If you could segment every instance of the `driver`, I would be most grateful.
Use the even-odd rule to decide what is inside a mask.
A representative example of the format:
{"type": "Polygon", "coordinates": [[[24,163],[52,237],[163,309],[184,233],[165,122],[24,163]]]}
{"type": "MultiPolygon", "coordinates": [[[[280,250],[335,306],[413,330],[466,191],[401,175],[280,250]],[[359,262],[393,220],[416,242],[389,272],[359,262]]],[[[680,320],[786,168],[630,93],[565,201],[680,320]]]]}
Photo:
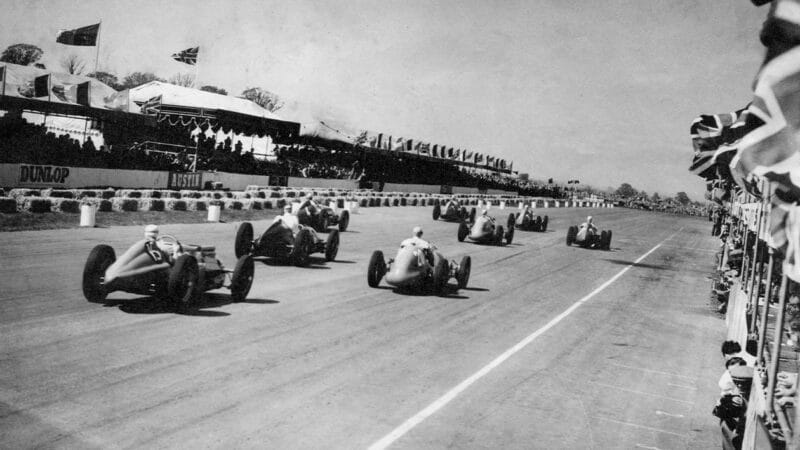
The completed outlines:
{"type": "MultiPolygon", "coordinates": [[[[157,225],[153,224],[150,224],[145,227],[144,235],[145,239],[145,248],[152,257],[156,249],[172,261],[178,258],[182,253],[182,249],[176,240],[175,244],[159,239],[159,229],[157,225]]],[[[153,257],[159,262],[157,257],[153,257]]]]}
{"type": "Polygon", "coordinates": [[[597,231],[597,227],[593,224],[593,218],[592,216],[588,216],[585,222],[580,225],[581,230],[582,229],[587,229],[592,231],[593,233],[597,231]]]}
{"type": "Polygon", "coordinates": [[[305,207],[307,214],[312,215],[321,209],[320,205],[314,201],[312,195],[307,195],[301,203],[297,211],[303,210],[305,207]]]}
{"type": "Polygon", "coordinates": [[[452,195],[450,198],[449,203],[453,205],[454,207],[458,207],[460,206],[460,202],[459,201],[455,195],[452,195]]]}
{"type": "Polygon", "coordinates": [[[412,246],[417,248],[420,250],[419,255],[419,261],[420,265],[424,265],[426,259],[431,266],[433,263],[433,251],[437,248],[422,238],[423,232],[421,226],[415,226],[412,231],[412,237],[404,240],[400,243],[400,248],[403,248],[412,246]]]}
{"type": "Polygon", "coordinates": [[[291,229],[293,235],[299,231],[300,227],[299,220],[297,216],[292,213],[292,208],[291,204],[286,204],[283,209],[283,214],[275,217],[273,223],[278,222],[282,222],[287,228],[291,229]]]}

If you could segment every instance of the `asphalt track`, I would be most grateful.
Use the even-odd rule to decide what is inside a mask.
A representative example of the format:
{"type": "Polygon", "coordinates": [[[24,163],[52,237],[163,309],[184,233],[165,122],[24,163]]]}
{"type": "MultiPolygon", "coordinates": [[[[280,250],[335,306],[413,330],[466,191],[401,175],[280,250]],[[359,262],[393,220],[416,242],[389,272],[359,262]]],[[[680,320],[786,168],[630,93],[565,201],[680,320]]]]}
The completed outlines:
{"type": "MultiPolygon", "coordinates": [[[[430,220],[430,208],[363,208],[342,236],[338,261],[299,269],[270,262],[257,263],[254,286],[246,302],[231,304],[226,290],[207,293],[196,308],[179,314],[140,296],[114,292],[104,304],[87,303],[80,290],[81,271],[92,246],[108,242],[119,254],[141,235],[143,227],[0,233],[2,276],[0,288],[0,448],[410,448],[713,448],[720,444],[717,422],[710,412],[718,396],[716,382],[723,368],[718,351],[725,327],[707,303],[714,245],[707,221],[620,209],[551,209],[548,233],[517,231],[513,245],[504,248],[456,242],[456,224],[430,220]],[[417,223],[448,258],[473,257],[469,288],[443,296],[398,294],[385,286],[373,290],[366,284],[366,265],[372,250],[381,249],[390,256],[417,223]],[[589,212],[601,228],[614,230],[611,252],[565,247],[566,226],[580,221],[589,212]]],[[[162,226],[184,242],[218,246],[218,258],[232,267],[235,223],[162,226]]],[[[256,233],[264,230],[268,221],[255,222],[256,233]]],[[[493,211],[504,222],[508,211],[493,211]]]]}

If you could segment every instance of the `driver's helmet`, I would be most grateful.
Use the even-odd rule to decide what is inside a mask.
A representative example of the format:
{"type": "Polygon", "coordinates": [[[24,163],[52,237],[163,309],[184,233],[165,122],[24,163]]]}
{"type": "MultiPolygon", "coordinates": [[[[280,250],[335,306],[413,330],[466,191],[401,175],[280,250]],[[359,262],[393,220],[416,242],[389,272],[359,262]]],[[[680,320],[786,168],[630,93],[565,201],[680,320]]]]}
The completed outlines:
{"type": "Polygon", "coordinates": [[[485,209],[484,208],[481,212],[482,217],[483,216],[487,216],[488,215],[488,211],[485,209]]]}
{"type": "Polygon", "coordinates": [[[159,230],[158,226],[154,224],[150,224],[145,227],[144,235],[146,239],[151,240],[155,240],[158,238],[159,230]]]}
{"type": "Polygon", "coordinates": [[[586,220],[587,224],[592,224],[593,219],[592,216],[587,216],[587,219],[586,220]]]}
{"type": "Polygon", "coordinates": [[[423,230],[422,227],[418,226],[415,226],[412,232],[413,236],[420,238],[423,234],[423,230]]]}
{"type": "Polygon", "coordinates": [[[283,208],[284,214],[291,214],[292,212],[292,207],[290,204],[286,204],[283,208]]]}

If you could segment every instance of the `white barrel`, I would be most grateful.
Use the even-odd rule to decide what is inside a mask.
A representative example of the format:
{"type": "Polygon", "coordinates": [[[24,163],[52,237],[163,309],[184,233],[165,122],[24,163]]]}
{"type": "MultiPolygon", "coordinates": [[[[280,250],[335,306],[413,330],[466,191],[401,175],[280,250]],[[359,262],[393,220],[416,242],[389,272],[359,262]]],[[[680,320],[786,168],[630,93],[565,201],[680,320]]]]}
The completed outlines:
{"type": "Polygon", "coordinates": [[[221,207],[218,205],[209,205],[208,208],[208,215],[207,220],[210,222],[218,222],[220,221],[221,211],[221,207]]]}
{"type": "Polygon", "coordinates": [[[96,213],[97,209],[95,205],[87,204],[82,204],[80,210],[81,210],[80,225],[82,227],[95,227],[96,219],[96,213]]]}
{"type": "Polygon", "coordinates": [[[500,201],[499,209],[504,210],[506,206],[506,202],[504,201],[500,201]]]}
{"type": "Polygon", "coordinates": [[[549,201],[545,200],[544,202],[543,200],[543,208],[549,208],[549,201]]]}

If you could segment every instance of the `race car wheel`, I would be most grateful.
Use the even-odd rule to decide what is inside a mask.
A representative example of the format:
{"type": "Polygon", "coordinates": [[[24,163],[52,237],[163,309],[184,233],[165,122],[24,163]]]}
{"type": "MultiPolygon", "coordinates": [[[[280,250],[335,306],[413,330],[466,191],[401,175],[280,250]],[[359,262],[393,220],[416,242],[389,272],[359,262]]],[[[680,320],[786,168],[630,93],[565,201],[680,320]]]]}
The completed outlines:
{"type": "Polygon", "coordinates": [[[516,220],[514,214],[512,214],[514,213],[510,214],[507,220],[507,228],[513,228],[516,220]]]}
{"type": "Polygon", "coordinates": [[[471,270],[471,256],[464,256],[461,260],[459,267],[456,274],[456,278],[458,283],[458,288],[462,289],[466,287],[468,282],[471,270]]]}
{"type": "Polygon", "coordinates": [[[547,228],[549,220],[548,216],[546,214],[542,220],[542,222],[540,227],[540,231],[543,232],[547,231],[547,228]]]}
{"type": "Polygon", "coordinates": [[[471,223],[475,221],[476,212],[476,208],[472,207],[474,208],[471,208],[469,218],[469,222],[471,223]]]}
{"type": "Polygon", "coordinates": [[[318,217],[316,232],[327,233],[330,223],[330,219],[327,212],[323,211],[318,217]]]}
{"type": "Polygon", "coordinates": [[[441,206],[437,202],[434,206],[432,213],[432,216],[433,220],[438,220],[441,214],[441,206]]]}
{"type": "Polygon", "coordinates": [[[235,240],[235,254],[237,259],[252,252],[253,244],[253,227],[251,223],[247,222],[243,222],[237,230],[235,240]]]}
{"type": "Polygon", "coordinates": [[[382,252],[376,249],[371,256],[368,266],[368,272],[367,277],[368,285],[373,288],[377,287],[386,271],[385,260],[382,252]]]}
{"type": "Polygon", "coordinates": [[[533,223],[533,227],[534,231],[541,231],[541,227],[542,221],[541,216],[539,216],[537,215],[534,220],[533,223]]]}
{"type": "Polygon", "coordinates": [[[515,228],[511,227],[506,231],[505,235],[506,245],[510,245],[512,243],[514,235],[514,229],[515,228]]]}
{"type": "Polygon", "coordinates": [[[571,246],[575,241],[575,240],[577,233],[577,227],[575,226],[570,226],[568,229],[566,239],[566,244],[567,246],[571,246]]]}
{"type": "Polygon", "coordinates": [[[169,275],[167,290],[168,296],[177,306],[184,306],[189,304],[196,297],[198,290],[199,270],[195,257],[185,254],[178,257],[169,275]]]}
{"type": "Polygon", "coordinates": [[[339,244],[339,231],[335,229],[329,233],[326,241],[325,248],[325,257],[326,261],[332,261],[335,259],[338,252],[339,244]]]}
{"type": "Polygon", "coordinates": [[[505,237],[504,232],[503,226],[497,225],[494,231],[494,241],[496,245],[503,245],[503,238],[505,237]]]}
{"type": "Polygon", "coordinates": [[[439,254],[437,252],[434,256],[433,277],[432,281],[433,289],[435,294],[441,294],[446,286],[449,276],[449,262],[439,254]]]}
{"type": "Polygon", "coordinates": [[[341,232],[345,232],[349,226],[350,214],[348,210],[343,210],[340,214],[339,218],[338,227],[339,231],[341,232]]]}
{"type": "Polygon", "coordinates": [[[466,208],[467,207],[462,206],[459,211],[459,218],[462,220],[467,220],[469,216],[469,214],[466,208]]]}
{"type": "Polygon", "coordinates": [[[604,247],[605,250],[610,250],[610,246],[612,238],[612,231],[610,230],[607,231],[607,236],[606,241],[604,247]]]}
{"type": "Polygon", "coordinates": [[[107,245],[97,245],[91,251],[85,265],[83,274],[82,287],[85,298],[90,302],[97,303],[104,301],[108,293],[107,289],[103,286],[103,281],[106,269],[116,260],[114,249],[107,245]]]}
{"type": "Polygon", "coordinates": [[[239,302],[244,301],[251,288],[254,276],[254,264],[253,259],[250,255],[246,255],[239,258],[236,265],[233,273],[231,277],[231,283],[230,287],[231,295],[232,302],[239,302]]]}
{"type": "Polygon", "coordinates": [[[459,242],[463,242],[468,234],[469,234],[469,227],[465,222],[461,222],[458,229],[457,236],[459,242]]]}
{"type": "Polygon", "coordinates": [[[299,267],[306,266],[309,261],[309,256],[311,252],[313,244],[313,238],[309,230],[305,229],[301,229],[298,233],[294,240],[294,244],[289,256],[293,264],[299,267]]]}
{"type": "Polygon", "coordinates": [[[522,220],[521,226],[523,230],[529,230],[531,227],[531,219],[529,215],[525,214],[524,213],[522,220]]]}

